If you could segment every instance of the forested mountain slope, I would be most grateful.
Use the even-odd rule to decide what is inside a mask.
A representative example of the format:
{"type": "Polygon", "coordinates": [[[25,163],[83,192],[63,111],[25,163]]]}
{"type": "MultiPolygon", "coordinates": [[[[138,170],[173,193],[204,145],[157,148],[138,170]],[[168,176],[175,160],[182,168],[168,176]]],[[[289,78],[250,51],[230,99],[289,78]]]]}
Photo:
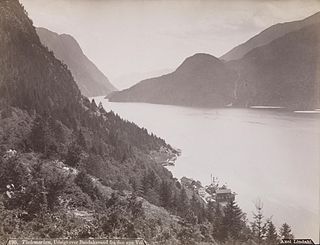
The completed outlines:
{"type": "Polygon", "coordinates": [[[215,241],[224,242],[251,241],[256,238],[248,226],[245,215],[234,201],[228,203],[223,207],[216,203],[205,205],[199,201],[199,194],[194,191],[191,198],[187,195],[185,188],[173,177],[171,173],[153,158],[155,151],[169,158],[178,153],[163,140],[132,123],[123,120],[112,112],[106,112],[104,108],[82,96],[67,66],[55,58],[54,54],[42,45],[31,20],[17,0],[0,0],[0,171],[0,242],[4,243],[9,237],[66,238],[127,237],[133,238],[141,237],[150,242],[161,244],[199,244],[203,242],[213,243],[215,241]]]}
{"type": "MultiPolygon", "coordinates": [[[[1,218],[1,237],[9,235],[24,236],[41,236],[47,234],[54,236],[67,236],[66,231],[76,236],[82,232],[81,223],[72,227],[67,213],[81,209],[93,216],[106,214],[114,205],[107,202],[110,197],[106,189],[131,192],[140,190],[141,182],[152,178],[152,185],[145,185],[141,196],[154,203],[160,205],[159,191],[150,192],[154,186],[166,181],[176,192],[175,181],[170,172],[153,160],[150,153],[154,151],[171,156],[178,153],[164,141],[132,123],[123,120],[112,112],[107,112],[100,106],[82,96],[67,66],[55,58],[54,54],[42,45],[34,27],[17,0],[0,0],[0,108],[1,112],[0,125],[0,190],[1,218]],[[69,227],[55,232],[54,225],[58,225],[58,220],[65,222],[69,227]],[[19,230],[15,229],[17,223],[21,224],[19,230]],[[40,195],[45,191],[47,195],[40,195]]],[[[86,226],[93,230],[94,224],[89,222],[86,226]]],[[[128,218],[131,212],[128,206],[128,218]]],[[[134,197],[133,202],[139,204],[134,197]]],[[[124,206],[130,205],[124,201],[124,206]]],[[[102,222],[99,218],[96,222],[102,222]]]]}

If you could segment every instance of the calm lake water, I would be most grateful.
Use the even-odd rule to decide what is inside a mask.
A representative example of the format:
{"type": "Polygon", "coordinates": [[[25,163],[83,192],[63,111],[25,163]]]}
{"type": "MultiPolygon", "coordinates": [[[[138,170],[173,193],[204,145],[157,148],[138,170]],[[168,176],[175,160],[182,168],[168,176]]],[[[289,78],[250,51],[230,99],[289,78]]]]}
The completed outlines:
{"type": "Polygon", "coordinates": [[[260,198],[264,204],[264,213],[266,218],[273,216],[272,219],[278,227],[285,222],[291,225],[297,238],[305,238],[310,237],[318,242],[319,230],[319,210],[320,140],[320,115],[299,114],[274,110],[256,109],[198,109],[174,106],[134,103],[111,103],[101,97],[94,98],[97,103],[101,101],[106,110],[112,110],[125,119],[132,121],[163,138],[171,145],[182,150],[182,154],[176,162],[175,166],[169,168],[176,178],[187,176],[199,180],[204,184],[209,184],[211,174],[219,179],[221,184],[227,183],[228,187],[237,193],[236,199],[240,206],[247,214],[250,220],[254,209],[254,203],[260,198]]]}

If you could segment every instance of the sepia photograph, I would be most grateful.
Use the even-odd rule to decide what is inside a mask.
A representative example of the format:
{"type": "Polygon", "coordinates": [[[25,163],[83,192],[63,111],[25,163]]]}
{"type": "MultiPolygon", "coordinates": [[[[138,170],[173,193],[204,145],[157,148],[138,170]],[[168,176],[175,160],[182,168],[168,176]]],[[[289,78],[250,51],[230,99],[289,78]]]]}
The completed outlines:
{"type": "Polygon", "coordinates": [[[0,244],[15,245],[212,245],[276,245],[280,244],[311,245],[320,243],[320,0],[27,0],[0,0],[0,244]]]}

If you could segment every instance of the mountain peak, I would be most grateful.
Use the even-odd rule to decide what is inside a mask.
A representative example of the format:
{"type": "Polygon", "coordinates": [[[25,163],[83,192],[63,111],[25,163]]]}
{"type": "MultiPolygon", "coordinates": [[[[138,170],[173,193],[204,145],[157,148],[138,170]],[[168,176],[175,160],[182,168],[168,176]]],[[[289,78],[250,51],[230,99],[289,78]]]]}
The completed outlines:
{"type": "Polygon", "coordinates": [[[218,107],[227,105],[232,102],[232,95],[234,90],[235,72],[227,67],[224,63],[217,58],[209,54],[201,53],[197,53],[185,59],[181,65],[173,72],[169,74],[145,80],[128,89],[112,94],[109,99],[112,101],[131,102],[141,102],[178,105],[198,107],[218,107]]]}
{"type": "Polygon", "coordinates": [[[47,46],[52,52],[53,50],[55,56],[66,64],[70,70],[82,93],[86,96],[90,97],[97,96],[106,95],[117,89],[112,85],[108,79],[96,66],[83,52],[79,44],[74,37],[68,34],[58,34],[47,29],[42,27],[37,28],[37,32],[43,45],[47,46]]]}
{"type": "Polygon", "coordinates": [[[191,61],[195,62],[199,61],[206,62],[216,62],[220,63],[221,61],[216,57],[212,55],[205,53],[197,53],[187,58],[185,61],[191,61]]]}
{"type": "Polygon", "coordinates": [[[206,53],[197,53],[185,59],[182,64],[178,67],[176,71],[192,71],[195,69],[207,69],[208,66],[218,66],[223,65],[223,62],[221,61],[217,58],[216,57],[206,53]]]}

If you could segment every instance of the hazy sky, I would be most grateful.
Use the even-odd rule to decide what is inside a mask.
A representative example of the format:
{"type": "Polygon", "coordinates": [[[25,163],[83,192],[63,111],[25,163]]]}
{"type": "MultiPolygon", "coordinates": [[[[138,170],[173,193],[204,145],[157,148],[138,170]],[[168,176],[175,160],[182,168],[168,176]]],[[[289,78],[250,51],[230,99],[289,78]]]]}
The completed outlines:
{"type": "Polygon", "coordinates": [[[176,68],[185,58],[198,52],[205,52],[219,57],[235,46],[243,42],[264,29],[275,23],[295,20],[306,17],[320,10],[320,0],[223,0],[219,1],[199,0],[157,0],[139,0],[133,1],[105,0],[20,0],[37,26],[45,27],[55,32],[70,34],[76,38],[85,53],[109,78],[116,86],[120,76],[128,76],[133,73],[148,73],[159,70],[176,68]]]}

